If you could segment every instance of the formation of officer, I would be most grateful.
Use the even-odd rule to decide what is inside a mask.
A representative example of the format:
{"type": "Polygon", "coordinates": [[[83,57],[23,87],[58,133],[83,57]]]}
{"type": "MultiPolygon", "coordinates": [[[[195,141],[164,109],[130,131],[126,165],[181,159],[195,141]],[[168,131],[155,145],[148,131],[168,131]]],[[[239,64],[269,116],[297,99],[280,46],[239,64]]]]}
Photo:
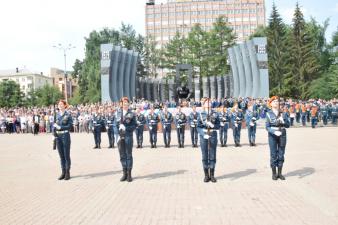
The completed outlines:
{"type": "Polygon", "coordinates": [[[56,146],[59,154],[61,165],[62,172],[59,178],[57,179],[62,180],[69,180],[70,178],[70,170],[71,166],[70,149],[71,141],[70,134],[70,130],[72,126],[73,122],[72,117],[69,112],[68,113],[66,109],[68,106],[65,100],[60,100],[58,103],[59,112],[58,112],[55,123],[53,124],[53,128],[56,140],[56,146]]]}
{"type": "Polygon", "coordinates": [[[135,131],[136,135],[137,144],[137,148],[142,148],[143,141],[143,137],[144,125],[146,124],[146,120],[145,116],[141,113],[139,108],[137,109],[136,110],[136,118],[137,126],[135,131]]]}
{"type": "Polygon", "coordinates": [[[136,117],[129,107],[129,100],[127,97],[123,97],[120,101],[121,108],[118,111],[116,115],[116,122],[118,129],[119,134],[118,143],[118,148],[120,157],[120,161],[122,166],[123,171],[123,175],[120,180],[121,182],[125,181],[132,182],[132,174],[131,174],[133,166],[133,157],[132,153],[133,143],[133,133],[136,128],[137,124],[136,117]]]}
{"type": "Polygon", "coordinates": [[[167,107],[165,105],[161,114],[161,118],[162,130],[165,147],[165,148],[169,148],[170,147],[171,137],[171,127],[173,122],[173,118],[172,113],[169,112],[167,107]]]}
{"type": "Polygon", "coordinates": [[[185,129],[185,126],[187,122],[187,116],[182,111],[182,110],[181,106],[179,106],[177,107],[178,111],[175,117],[175,122],[177,134],[177,139],[179,144],[179,148],[184,148],[185,129]]]}
{"type": "Polygon", "coordinates": [[[159,119],[159,117],[157,113],[155,113],[154,108],[155,107],[151,106],[150,111],[146,118],[147,124],[149,131],[150,140],[151,148],[156,148],[157,138],[157,134],[159,119]]]}
{"type": "Polygon", "coordinates": [[[287,134],[286,130],[290,125],[289,121],[288,114],[284,112],[281,108],[280,101],[279,97],[274,96],[269,99],[269,104],[272,108],[267,112],[266,123],[266,129],[268,132],[268,140],[270,151],[270,164],[272,171],[272,179],[275,180],[280,179],[285,181],[285,177],[282,175],[282,171],[284,162],[284,157],[287,140],[287,134]],[[277,171],[278,168],[278,173],[277,171]]]}
{"type": "Polygon", "coordinates": [[[102,129],[105,125],[104,118],[102,111],[102,109],[97,109],[94,113],[91,120],[91,124],[92,130],[94,137],[95,145],[93,149],[101,149],[101,135],[102,129]]]}
{"type": "Polygon", "coordinates": [[[191,136],[192,147],[197,147],[198,139],[197,124],[197,120],[199,116],[199,114],[196,110],[196,105],[193,105],[192,107],[192,111],[189,116],[188,119],[189,124],[190,128],[190,132],[191,136]]]}
{"type": "Polygon", "coordinates": [[[221,147],[226,147],[227,143],[228,135],[228,131],[230,124],[231,114],[226,105],[223,105],[219,114],[220,123],[220,127],[219,131],[221,147]]]}
{"type": "Polygon", "coordinates": [[[219,116],[217,112],[211,109],[211,103],[209,98],[202,99],[202,104],[203,108],[199,115],[197,123],[198,125],[198,131],[200,138],[200,146],[202,154],[202,161],[205,178],[204,176],[204,182],[215,182],[217,181],[214,175],[215,171],[216,162],[217,138],[217,131],[220,125],[219,116]]]}

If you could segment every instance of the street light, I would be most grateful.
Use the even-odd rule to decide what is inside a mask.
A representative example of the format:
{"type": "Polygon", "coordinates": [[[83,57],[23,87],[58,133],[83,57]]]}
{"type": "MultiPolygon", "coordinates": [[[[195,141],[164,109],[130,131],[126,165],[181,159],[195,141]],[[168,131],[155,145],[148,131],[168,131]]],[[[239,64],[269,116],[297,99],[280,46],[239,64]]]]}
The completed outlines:
{"type": "Polygon", "coordinates": [[[72,44],[64,45],[63,45],[59,43],[58,45],[54,45],[53,47],[59,49],[59,50],[63,50],[64,56],[64,64],[65,68],[64,70],[65,86],[65,101],[68,102],[68,95],[67,88],[68,90],[67,77],[66,60],[66,53],[67,51],[72,49],[76,47],[71,45],[72,44]]]}

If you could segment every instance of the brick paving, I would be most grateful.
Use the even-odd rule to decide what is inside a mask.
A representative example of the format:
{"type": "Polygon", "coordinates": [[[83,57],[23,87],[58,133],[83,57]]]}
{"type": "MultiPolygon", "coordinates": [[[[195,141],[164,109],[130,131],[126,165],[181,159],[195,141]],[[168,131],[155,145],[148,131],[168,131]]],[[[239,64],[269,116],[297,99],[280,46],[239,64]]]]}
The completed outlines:
{"type": "Polygon", "coordinates": [[[312,129],[308,128],[289,129],[285,168],[286,181],[272,181],[269,165],[269,155],[266,130],[257,129],[257,147],[249,147],[246,130],[242,131],[242,148],[234,148],[231,129],[227,148],[218,147],[216,171],[218,183],[203,183],[203,175],[200,149],[190,148],[190,133],[186,132],[186,147],[182,149],[177,148],[176,133],[172,132],[173,146],[169,149],[163,148],[162,133],[158,135],[158,149],[149,149],[148,133],[145,133],[145,146],[142,150],[134,149],[134,183],[119,182],[121,170],[117,149],[110,150],[106,148],[108,140],[104,132],[102,137],[103,141],[101,150],[93,150],[93,136],[89,134],[72,134],[71,156],[72,160],[71,181],[60,181],[56,179],[60,173],[58,153],[52,150],[51,135],[0,135],[0,224],[41,224],[45,225],[62,224],[167,225],[200,225],[204,224],[227,225],[253,224],[262,225],[281,224],[338,225],[338,127],[332,127],[312,129]]]}

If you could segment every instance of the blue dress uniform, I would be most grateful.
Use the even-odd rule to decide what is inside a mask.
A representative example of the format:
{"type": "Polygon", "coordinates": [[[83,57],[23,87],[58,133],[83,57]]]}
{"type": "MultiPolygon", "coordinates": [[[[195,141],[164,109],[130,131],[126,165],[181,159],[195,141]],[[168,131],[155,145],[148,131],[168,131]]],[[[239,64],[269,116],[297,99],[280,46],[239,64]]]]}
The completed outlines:
{"type": "Polygon", "coordinates": [[[332,106],[332,112],[331,110],[332,118],[332,124],[337,125],[338,111],[338,106],[335,102],[332,106]]]}
{"type": "Polygon", "coordinates": [[[251,146],[255,146],[256,131],[257,123],[258,118],[259,120],[259,115],[257,111],[253,111],[249,109],[246,112],[245,120],[246,122],[246,126],[248,130],[248,137],[250,145],[251,146]]]}
{"type": "Polygon", "coordinates": [[[220,142],[222,147],[226,147],[227,141],[227,135],[230,123],[230,114],[228,110],[224,111],[219,113],[220,127],[219,131],[220,135],[220,142]]]}
{"type": "Polygon", "coordinates": [[[244,118],[244,116],[242,110],[238,109],[236,109],[236,110],[232,112],[231,117],[232,126],[233,134],[235,145],[237,147],[241,146],[240,145],[240,138],[242,122],[244,118]]]}
{"type": "Polygon", "coordinates": [[[162,129],[165,147],[168,148],[170,147],[171,137],[171,125],[173,121],[173,118],[172,113],[168,112],[162,112],[161,116],[161,120],[162,128],[164,129],[162,129]]]}
{"type": "Polygon", "coordinates": [[[120,161],[122,165],[123,171],[123,176],[120,181],[123,181],[128,180],[128,182],[132,181],[131,175],[131,171],[133,167],[133,158],[132,154],[133,140],[133,133],[136,128],[137,124],[136,117],[134,113],[129,109],[128,111],[123,112],[123,110],[121,110],[117,111],[116,119],[116,123],[119,131],[118,148],[119,149],[120,161]],[[122,129],[123,125],[125,129],[122,129]]]}
{"type": "Polygon", "coordinates": [[[182,112],[178,112],[175,117],[175,122],[177,134],[178,144],[179,142],[179,148],[184,148],[184,144],[185,130],[185,124],[187,123],[187,119],[185,114],[182,112]]]}
{"type": "Polygon", "coordinates": [[[323,105],[325,104],[321,105],[320,109],[321,117],[322,115],[322,120],[324,125],[327,125],[328,121],[328,109],[327,105],[323,105]]]}
{"type": "Polygon", "coordinates": [[[62,173],[60,177],[59,176],[59,180],[63,179],[68,180],[70,179],[70,169],[71,167],[70,150],[71,141],[70,136],[70,130],[72,126],[73,122],[71,115],[66,110],[62,116],[59,112],[57,116],[56,123],[60,129],[58,129],[54,128],[54,132],[56,135],[56,144],[60,158],[61,163],[62,173]]]}
{"type": "Polygon", "coordinates": [[[213,182],[217,182],[214,176],[214,172],[216,163],[216,157],[217,141],[218,143],[217,136],[217,131],[220,126],[219,116],[217,112],[211,111],[208,117],[208,112],[202,111],[199,116],[197,123],[198,127],[198,131],[200,138],[200,143],[202,154],[202,161],[205,177],[203,182],[207,182],[210,180],[213,182]],[[208,173],[210,168],[210,174],[208,173]]]}
{"type": "Polygon", "coordinates": [[[137,148],[142,148],[143,140],[143,136],[144,126],[146,122],[145,116],[141,113],[137,115],[136,114],[136,118],[137,126],[135,131],[136,135],[137,144],[137,148]]]}
{"type": "Polygon", "coordinates": [[[115,122],[115,118],[116,119],[114,114],[108,114],[105,119],[106,128],[109,141],[109,147],[107,148],[114,148],[115,139],[114,132],[114,128],[113,126],[115,122]]]}
{"type": "Polygon", "coordinates": [[[199,113],[197,112],[191,112],[188,118],[189,123],[190,127],[191,140],[193,147],[197,147],[198,139],[197,125],[197,121],[199,116],[199,113]]]}
{"type": "Polygon", "coordinates": [[[92,124],[93,133],[94,135],[95,145],[94,149],[101,149],[101,130],[104,125],[104,117],[100,115],[94,115],[91,122],[92,124]]]}
{"type": "Polygon", "coordinates": [[[147,120],[146,118],[148,128],[149,130],[150,138],[151,148],[156,148],[157,138],[157,131],[158,127],[157,127],[159,122],[159,118],[157,114],[155,113],[151,113],[147,115],[147,120]]]}
{"type": "Polygon", "coordinates": [[[283,119],[283,121],[281,121],[277,118],[278,116],[271,110],[267,112],[266,123],[266,129],[268,132],[268,141],[270,149],[270,165],[272,169],[273,176],[272,179],[275,180],[279,178],[283,180],[286,179],[282,175],[282,169],[284,161],[284,157],[286,144],[287,141],[286,130],[285,128],[289,128],[290,124],[289,119],[287,113],[282,113],[281,116],[283,119]],[[275,131],[280,131],[282,135],[278,136],[276,134],[275,135],[275,131]],[[276,167],[278,167],[278,175],[276,175],[276,167]]]}

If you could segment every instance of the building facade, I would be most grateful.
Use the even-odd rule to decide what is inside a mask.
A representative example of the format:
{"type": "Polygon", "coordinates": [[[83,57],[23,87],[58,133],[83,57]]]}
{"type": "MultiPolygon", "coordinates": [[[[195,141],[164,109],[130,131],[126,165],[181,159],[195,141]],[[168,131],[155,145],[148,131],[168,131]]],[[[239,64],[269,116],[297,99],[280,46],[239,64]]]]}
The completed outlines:
{"type": "Polygon", "coordinates": [[[35,72],[33,72],[27,69],[23,69],[15,68],[17,69],[9,70],[0,70],[0,81],[10,80],[14,81],[20,85],[20,88],[22,92],[27,96],[30,91],[35,90],[46,85],[53,85],[53,78],[43,75],[43,73],[35,72]]]}
{"type": "Polygon", "coordinates": [[[193,26],[198,23],[206,31],[211,30],[214,23],[218,17],[223,16],[227,18],[237,37],[237,41],[239,42],[243,41],[253,33],[258,26],[265,25],[265,7],[264,0],[207,0],[203,1],[199,0],[169,0],[165,3],[156,4],[155,0],[150,0],[146,3],[145,10],[145,26],[146,36],[151,35],[158,44],[158,48],[167,43],[172,37],[174,37],[177,31],[185,35],[188,34],[193,26]]]}
{"type": "MultiPolygon", "coordinates": [[[[65,75],[64,70],[63,70],[56,68],[51,68],[50,71],[50,75],[53,79],[53,85],[59,88],[60,92],[64,94],[65,96],[65,75]]],[[[78,87],[78,83],[76,79],[74,79],[70,76],[71,72],[69,71],[67,71],[68,76],[67,77],[67,94],[68,98],[71,98],[78,87]]]]}

